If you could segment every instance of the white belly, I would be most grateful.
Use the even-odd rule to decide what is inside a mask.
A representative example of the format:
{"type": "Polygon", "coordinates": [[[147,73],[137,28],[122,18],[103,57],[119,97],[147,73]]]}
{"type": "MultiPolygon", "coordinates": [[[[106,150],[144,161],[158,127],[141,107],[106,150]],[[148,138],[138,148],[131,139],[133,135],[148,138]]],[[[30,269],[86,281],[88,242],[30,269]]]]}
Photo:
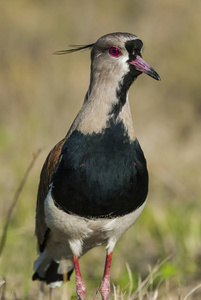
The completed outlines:
{"type": "Polygon", "coordinates": [[[54,259],[57,260],[64,258],[72,257],[72,253],[78,257],[79,257],[92,248],[99,245],[106,244],[109,252],[113,251],[113,249],[117,241],[123,233],[129,229],[137,219],[141,213],[146,203],[146,201],[135,211],[124,216],[118,217],[114,219],[105,218],[91,219],[80,217],[76,215],[71,215],[56,207],[51,195],[51,187],[45,201],[45,220],[47,225],[51,230],[51,236],[47,245],[47,248],[51,249],[52,254],[54,259]]]}

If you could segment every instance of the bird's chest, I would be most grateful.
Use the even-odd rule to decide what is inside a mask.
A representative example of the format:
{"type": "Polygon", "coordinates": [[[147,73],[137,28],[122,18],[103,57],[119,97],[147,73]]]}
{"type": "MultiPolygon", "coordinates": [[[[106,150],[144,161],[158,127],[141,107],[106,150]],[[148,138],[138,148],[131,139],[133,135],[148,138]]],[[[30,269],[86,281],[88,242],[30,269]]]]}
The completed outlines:
{"type": "Polygon", "coordinates": [[[131,142],[123,136],[111,134],[86,136],[78,132],[65,143],[63,150],[60,163],[56,172],[53,178],[53,188],[52,192],[56,205],[64,210],[81,216],[90,217],[111,217],[124,215],[133,211],[145,201],[147,195],[148,185],[148,177],[144,155],[137,140],[131,142]]]}

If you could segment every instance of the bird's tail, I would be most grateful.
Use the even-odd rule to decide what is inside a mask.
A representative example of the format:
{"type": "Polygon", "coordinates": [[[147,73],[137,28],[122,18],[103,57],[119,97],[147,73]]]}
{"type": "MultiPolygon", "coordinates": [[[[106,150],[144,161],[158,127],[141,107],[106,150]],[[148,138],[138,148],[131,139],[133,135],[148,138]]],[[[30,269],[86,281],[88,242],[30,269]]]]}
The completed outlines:
{"type": "Polygon", "coordinates": [[[70,277],[74,269],[73,261],[69,260],[64,260],[56,262],[48,255],[46,251],[45,251],[39,254],[39,256],[34,263],[34,273],[32,277],[32,280],[37,280],[42,281],[49,285],[53,288],[59,286],[64,282],[70,280],[70,277]]]}

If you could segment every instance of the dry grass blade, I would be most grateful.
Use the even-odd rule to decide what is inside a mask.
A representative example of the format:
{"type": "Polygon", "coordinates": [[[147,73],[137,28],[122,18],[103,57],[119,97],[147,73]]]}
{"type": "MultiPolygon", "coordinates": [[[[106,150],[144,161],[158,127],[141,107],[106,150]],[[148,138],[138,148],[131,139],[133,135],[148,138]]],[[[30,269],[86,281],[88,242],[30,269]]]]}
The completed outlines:
{"type": "MultiPolygon", "coordinates": [[[[162,265],[168,260],[169,260],[170,256],[166,258],[159,263],[156,264],[152,270],[150,270],[150,272],[148,276],[147,276],[142,282],[140,277],[139,279],[138,287],[137,289],[132,295],[129,299],[142,299],[144,294],[146,293],[147,288],[151,283],[152,285],[153,280],[153,276],[156,275],[156,274],[162,265]],[[143,291],[144,290],[146,291],[143,291]]],[[[155,297],[154,299],[156,299],[155,297]]]]}
{"type": "Polygon", "coordinates": [[[114,285],[113,286],[113,294],[114,300],[124,300],[125,298],[125,293],[123,293],[121,292],[119,287],[114,285]]]}
{"type": "Polygon", "coordinates": [[[39,149],[33,156],[33,158],[24,175],[14,195],[14,197],[12,201],[8,211],[6,217],[5,223],[3,228],[3,232],[0,244],[0,255],[1,257],[5,244],[6,240],[7,232],[8,227],[12,213],[16,205],[20,194],[24,186],[32,168],[33,168],[35,162],[39,154],[41,153],[42,149],[39,149]]]}
{"type": "Polygon", "coordinates": [[[188,293],[184,298],[183,300],[187,300],[189,296],[191,296],[194,292],[200,288],[201,288],[201,284],[198,285],[194,288],[188,292],[188,293]]]}
{"type": "Polygon", "coordinates": [[[133,279],[131,270],[129,265],[127,264],[129,263],[126,263],[126,267],[128,272],[129,278],[129,283],[130,281],[129,287],[128,300],[130,297],[132,292],[133,286],[133,279]]]}
{"type": "Polygon", "coordinates": [[[5,300],[6,285],[6,281],[5,280],[1,280],[0,285],[1,288],[2,286],[2,292],[0,298],[0,300],[5,300]]]}
{"type": "Polygon", "coordinates": [[[67,276],[68,278],[67,271],[67,262],[63,257],[62,262],[63,278],[63,284],[64,282],[63,287],[62,300],[68,300],[68,296],[67,285],[67,276]]]}
{"type": "Polygon", "coordinates": [[[0,280],[0,288],[5,284],[5,280],[0,280]]]}

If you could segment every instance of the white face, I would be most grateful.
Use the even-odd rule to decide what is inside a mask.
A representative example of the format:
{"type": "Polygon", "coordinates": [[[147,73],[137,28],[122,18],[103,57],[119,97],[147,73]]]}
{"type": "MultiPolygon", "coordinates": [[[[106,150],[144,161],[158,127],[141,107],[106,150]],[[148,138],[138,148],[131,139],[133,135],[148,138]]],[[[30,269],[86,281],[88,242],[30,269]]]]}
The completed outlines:
{"type": "Polygon", "coordinates": [[[95,71],[99,73],[101,72],[104,77],[111,81],[113,78],[113,84],[115,80],[120,81],[124,77],[128,75],[133,80],[138,77],[142,72],[148,75],[157,80],[160,80],[160,77],[153,68],[142,59],[141,55],[143,44],[141,40],[137,37],[133,35],[124,33],[117,33],[104,36],[97,41],[94,45],[92,52],[92,65],[95,71]]]}
{"type": "MultiPolygon", "coordinates": [[[[129,61],[131,61],[131,56],[135,57],[136,54],[140,55],[142,48],[142,43],[140,39],[134,35],[121,33],[116,33],[118,34],[113,34],[104,36],[99,39],[95,44],[92,50],[92,69],[93,75],[99,76],[103,78],[108,81],[120,82],[125,75],[129,73],[132,68],[134,69],[136,67],[131,67],[129,61]],[[138,47],[138,53],[135,53],[135,49],[134,45],[136,40],[138,40],[141,47],[138,47]],[[127,43],[129,43],[129,47],[126,47],[127,43]]],[[[139,75],[140,73],[136,74],[139,75]]]]}

